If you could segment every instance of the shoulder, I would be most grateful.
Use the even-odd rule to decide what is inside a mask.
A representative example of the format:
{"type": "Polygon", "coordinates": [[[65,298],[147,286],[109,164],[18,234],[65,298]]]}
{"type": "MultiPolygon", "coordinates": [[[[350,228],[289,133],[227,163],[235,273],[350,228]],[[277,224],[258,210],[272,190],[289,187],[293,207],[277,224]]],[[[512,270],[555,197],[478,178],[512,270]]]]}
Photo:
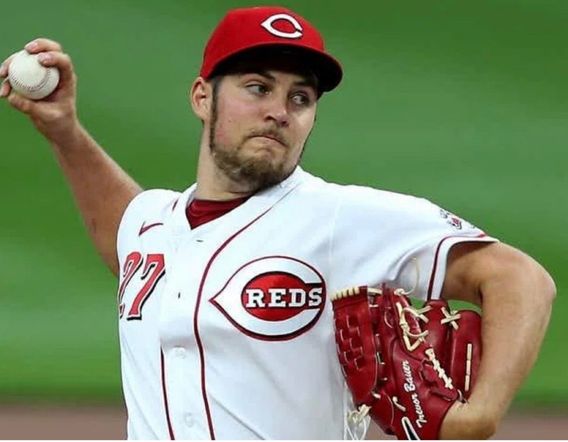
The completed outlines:
{"type": "Polygon", "coordinates": [[[299,170],[297,178],[301,184],[298,188],[299,192],[323,195],[324,194],[333,195],[342,199],[348,199],[361,202],[368,201],[375,201],[379,197],[394,199],[401,198],[415,198],[410,196],[378,189],[368,186],[349,184],[345,184],[329,181],[321,177],[312,174],[303,170],[299,170]]]}
{"type": "Polygon", "coordinates": [[[137,239],[140,234],[144,229],[144,225],[154,225],[164,223],[165,219],[171,214],[178,200],[182,194],[180,192],[163,189],[150,189],[139,194],[130,202],[123,215],[119,225],[117,237],[117,248],[120,256],[123,248],[137,239]]]}
{"type": "Polygon", "coordinates": [[[118,232],[120,236],[122,230],[144,221],[155,222],[163,222],[164,218],[170,214],[174,208],[178,199],[179,199],[182,193],[171,190],[161,189],[150,189],[138,194],[130,203],[122,216],[118,232]]]}
{"type": "Polygon", "coordinates": [[[411,195],[373,188],[372,187],[357,185],[342,186],[342,205],[351,208],[355,208],[359,207],[374,210],[380,209],[389,211],[414,212],[428,208],[432,208],[433,204],[427,199],[411,195]]]}
{"type": "Polygon", "coordinates": [[[296,188],[294,193],[299,196],[310,197],[319,197],[328,198],[337,196],[336,191],[341,185],[329,182],[320,177],[311,174],[302,170],[299,177],[300,183],[296,188]]]}
{"type": "Polygon", "coordinates": [[[376,188],[364,185],[328,183],[324,182],[326,187],[335,195],[342,212],[347,213],[358,213],[391,215],[396,214],[418,216],[422,213],[438,213],[440,209],[437,205],[425,198],[376,188]]]}
{"type": "Polygon", "coordinates": [[[166,189],[150,189],[138,194],[129,204],[123,216],[123,220],[133,217],[142,216],[147,214],[151,214],[157,216],[162,216],[166,214],[169,207],[170,211],[181,194],[180,192],[166,189]]]}
{"type": "Polygon", "coordinates": [[[404,217],[439,216],[441,208],[427,199],[424,198],[362,185],[333,183],[302,170],[301,179],[301,184],[294,192],[297,198],[305,198],[312,207],[333,206],[340,217],[356,218],[360,216],[378,216],[385,217],[400,216],[404,217]]]}

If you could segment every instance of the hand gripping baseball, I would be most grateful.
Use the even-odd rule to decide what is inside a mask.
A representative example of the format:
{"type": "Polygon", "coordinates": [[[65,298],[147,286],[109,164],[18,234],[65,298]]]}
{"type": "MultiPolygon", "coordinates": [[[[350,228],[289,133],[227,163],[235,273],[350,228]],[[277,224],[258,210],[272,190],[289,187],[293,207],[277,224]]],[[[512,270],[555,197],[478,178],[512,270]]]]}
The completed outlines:
{"type": "Polygon", "coordinates": [[[335,321],[335,334],[339,359],[347,384],[353,395],[359,419],[368,413],[387,434],[394,434],[400,439],[438,439],[443,419],[451,406],[457,401],[465,401],[469,395],[479,366],[481,351],[481,317],[474,311],[451,311],[444,300],[429,301],[420,309],[414,308],[401,289],[394,290],[383,285],[380,289],[364,286],[356,287],[338,292],[332,298],[335,321]]]}
{"type": "Polygon", "coordinates": [[[0,88],[0,97],[6,98],[13,107],[29,116],[40,132],[53,141],[75,127],[77,122],[76,109],[76,79],[70,57],[62,51],[61,45],[54,41],[41,38],[32,41],[25,46],[26,51],[32,54],[39,54],[38,59],[43,66],[50,67],[57,67],[60,74],[59,84],[53,93],[41,100],[33,101],[14,92],[7,78],[11,63],[16,54],[11,56],[3,62],[0,68],[0,78],[4,79],[0,88]]]}

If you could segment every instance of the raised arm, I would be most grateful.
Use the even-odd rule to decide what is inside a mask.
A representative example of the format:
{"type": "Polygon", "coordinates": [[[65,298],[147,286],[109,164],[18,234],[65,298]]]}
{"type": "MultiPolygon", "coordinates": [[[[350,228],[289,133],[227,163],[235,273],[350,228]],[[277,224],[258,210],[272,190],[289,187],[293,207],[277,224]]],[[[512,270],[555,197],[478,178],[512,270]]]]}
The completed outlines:
{"type": "Polygon", "coordinates": [[[445,299],[459,299],[474,303],[482,307],[482,333],[483,351],[478,379],[467,404],[456,403],[448,413],[442,426],[441,437],[445,439],[477,439],[490,437],[495,431],[521,383],[526,378],[536,359],[550,318],[552,302],[556,291],[552,278],[537,262],[527,255],[505,244],[462,243],[453,247],[448,258],[448,268],[442,294],[445,299]]]}
{"type": "MultiPolygon", "coordinates": [[[[118,263],[116,253],[116,241],[118,226],[123,213],[128,204],[142,189],[97,143],[82,126],[78,118],[76,108],[76,77],[70,57],[64,53],[60,44],[51,40],[40,38],[28,43],[25,48],[30,53],[41,53],[40,60],[44,66],[56,66],[60,71],[60,82],[55,92],[43,100],[33,101],[24,98],[13,92],[7,80],[3,82],[0,91],[0,97],[6,98],[13,107],[28,116],[38,130],[51,144],[58,162],[69,183],[83,219],[97,250],[110,270],[116,275],[118,271],[118,263]]],[[[11,56],[0,67],[0,77],[5,78],[9,70],[11,56]]]]}

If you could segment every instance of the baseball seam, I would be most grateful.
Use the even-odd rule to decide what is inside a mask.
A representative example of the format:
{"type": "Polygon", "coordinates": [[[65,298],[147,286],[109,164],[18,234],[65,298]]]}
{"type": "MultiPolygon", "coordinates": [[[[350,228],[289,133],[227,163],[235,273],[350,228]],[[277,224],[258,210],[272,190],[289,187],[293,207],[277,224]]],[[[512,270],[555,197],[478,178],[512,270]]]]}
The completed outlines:
{"type": "Polygon", "coordinates": [[[51,69],[47,68],[46,69],[44,75],[41,81],[37,84],[33,86],[28,86],[23,84],[15,78],[9,76],[9,79],[11,83],[15,83],[17,86],[30,92],[35,92],[45,86],[49,80],[52,74],[52,73],[51,69]]]}

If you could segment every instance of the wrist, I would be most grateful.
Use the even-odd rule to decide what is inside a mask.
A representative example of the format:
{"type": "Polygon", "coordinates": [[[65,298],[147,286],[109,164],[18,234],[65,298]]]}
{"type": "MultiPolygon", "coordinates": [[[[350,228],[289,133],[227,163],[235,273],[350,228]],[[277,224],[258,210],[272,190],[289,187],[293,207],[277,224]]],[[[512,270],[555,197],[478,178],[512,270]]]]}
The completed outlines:
{"type": "Polygon", "coordinates": [[[49,140],[57,152],[64,153],[74,151],[80,149],[84,144],[85,140],[88,136],[77,118],[73,118],[63,124],[51,127],[49,131],[43,133],[45,137],[49,140]]]}
{"type": "Polygon", "coordinates": [[[47,140],[56,145],[63,144],[74,137],[76,137],[80,134],[81,126],[74,108],[67,109],[59,109],[45,114],[40,117],[36,117],[32,116],[32,121],[38,130],[47,140]]]}
{"type": "Polygon", "coordinates": [[[494,435],[498,423],[496,418],[488,412],[485,411],[484,407],[478,407],[474,404],[456,402],[449,410],[444,419],[440,431],[440,439],[469,439],[476,440],[487,439],[494,435]]]}

